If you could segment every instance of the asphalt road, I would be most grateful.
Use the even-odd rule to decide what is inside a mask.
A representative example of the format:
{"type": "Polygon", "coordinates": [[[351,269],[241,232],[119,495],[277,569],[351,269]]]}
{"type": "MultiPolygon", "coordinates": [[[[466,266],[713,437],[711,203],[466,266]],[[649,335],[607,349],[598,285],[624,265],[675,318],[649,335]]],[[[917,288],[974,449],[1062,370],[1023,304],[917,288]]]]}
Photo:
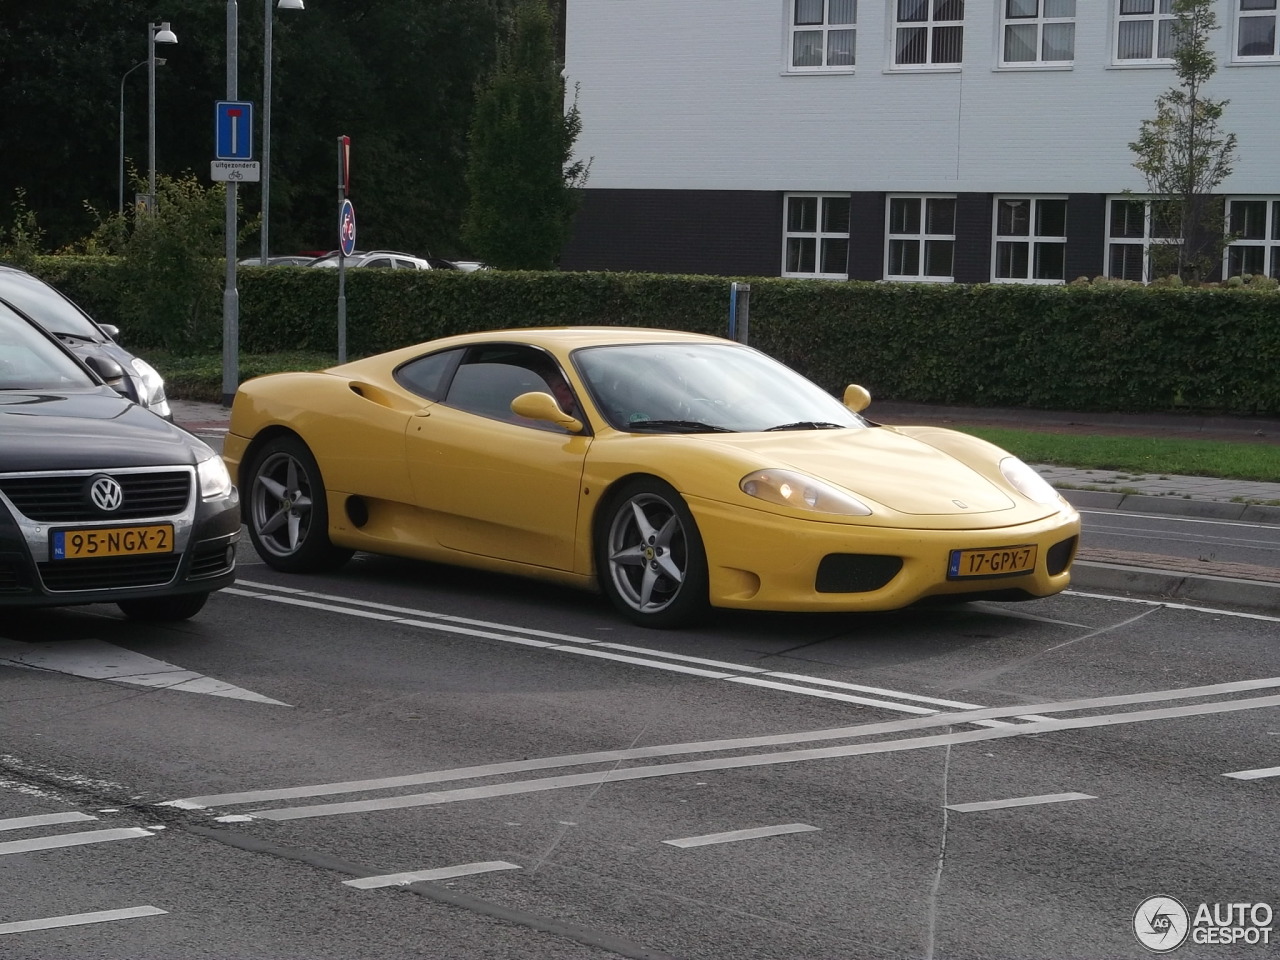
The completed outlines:
{"type": "Polygon", "coordinates": [[[1254,523],[1218,520],[1187,516],[1159,516],[1083,508],[1081,512],[1084,528],[1082,539],[1090,549],[1132,551],[1219,563],[1237,563],[1280,569],[1280,525],[1272,523],[1254,523]]]}
{"type": "MultiPolygon", "coordinates": [[[[1280,902],[1277,866],[1280,706],[1276,616],[1072,594],[1024,604],[973,604],[876,616],[725,615],[698,632],[647,632],[623,623],[599,598],[503,578],[363,555],[333,576],[297,578],[275,573],[247,556],[238,586],[215,596],[199,618],[176,627],[138,627],[107,607],[6,616],[0,639],[0,956],[14,960],[375,957],[988,958],[1145,957],[1133,919],[1147,897],[1173,896],[1186,905],[1280,902]]],[[[1264,957],[1275,946],[1203,944],[1188,938],[1176,957],[1264,957]]]]}

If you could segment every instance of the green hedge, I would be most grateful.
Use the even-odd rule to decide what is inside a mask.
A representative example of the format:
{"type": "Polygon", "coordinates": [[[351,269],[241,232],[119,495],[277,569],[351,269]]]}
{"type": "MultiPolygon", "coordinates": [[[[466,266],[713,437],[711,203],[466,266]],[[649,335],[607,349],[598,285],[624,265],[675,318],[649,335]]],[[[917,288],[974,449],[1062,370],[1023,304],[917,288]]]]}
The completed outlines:
{"type": "MultiPolygon", "coordinates": [[[[931,403],[1076,410],[1160,411],[1176,407],[1245,414],[1280,413],[1280,293],[1272,290],[1157,287],[1103,283],[1067,286],[849,283],[743,277],[751,286],[749,341],[836,393],[848,382],[860,382],[877,398],[931,403]]],[[[727,335],[729,278],[621,273],[559,273],[348,270],[345,275],[348,355],[353,358],[454,333],[507,327],[596,324],[671,328],[727,335]]],[[[332,352],[336,349],[338,276],[335,270],[247,267],[239,269],[240,347],[245,354],[296,351],[332,352]]],[[[104,258],[42,258],[36,269],[102,321],[119,324],[127,296],[119,264],[104,258]]],[[[165,344],[163,332],[121,325],[123,342],[140,351],[165,344]]],[[[220,329],[200,336],[219,343],[220,329]]]]}

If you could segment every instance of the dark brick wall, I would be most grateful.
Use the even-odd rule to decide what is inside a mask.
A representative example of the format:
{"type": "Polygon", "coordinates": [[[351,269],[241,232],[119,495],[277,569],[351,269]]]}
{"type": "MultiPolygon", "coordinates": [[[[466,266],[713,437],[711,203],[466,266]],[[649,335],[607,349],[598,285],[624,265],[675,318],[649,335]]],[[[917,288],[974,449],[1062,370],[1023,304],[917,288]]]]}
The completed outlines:
{"type": "Polygon", "coordinates": [[[953,271],[955,281],[961,283],[982,283],[990,281],[992,273],[992,227],[993,195],[985,193],[960,193],[956,199],[956,235],[953,271]]]}
{"type": "Polygon", "coordinates": [[[601,270],[741,276],[780,276],[782,252],[782,194],[768,191],[685,191],[588,189],[575,220],[572,236],[563,253],[560,266],[567,270],[601,270]]]}
{"type": "Polygon", "coordinates": [[[1098,194],[1068,194],[1067,209],[1067,240],[1065,258],[1065,281],[1070,282],[1082,276],[1092,278],[1100,276],[1105,272],[1106,242],[1106,197],[1098,194]]]}
{"type": "Polygon", "coordinates": [[[850,228],[849,279],[878,281],[884,277],[885,223],[886,213],[884,192],[856,192],[851,195],[850,228]]]}

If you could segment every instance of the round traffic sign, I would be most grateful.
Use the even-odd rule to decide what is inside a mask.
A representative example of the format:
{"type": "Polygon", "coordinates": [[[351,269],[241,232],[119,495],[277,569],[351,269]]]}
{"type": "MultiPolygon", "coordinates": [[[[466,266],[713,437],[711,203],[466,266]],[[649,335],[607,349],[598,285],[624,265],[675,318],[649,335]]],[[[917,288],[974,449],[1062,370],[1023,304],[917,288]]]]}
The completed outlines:
{"type": "Polygon", "coordinates": [[[351,256],[355,249],[356,237],[356,224],[353,203],[348,199],[344,199],[341,207],[339,223],[339,240],[341,252],[345,256],[351,256]]]}

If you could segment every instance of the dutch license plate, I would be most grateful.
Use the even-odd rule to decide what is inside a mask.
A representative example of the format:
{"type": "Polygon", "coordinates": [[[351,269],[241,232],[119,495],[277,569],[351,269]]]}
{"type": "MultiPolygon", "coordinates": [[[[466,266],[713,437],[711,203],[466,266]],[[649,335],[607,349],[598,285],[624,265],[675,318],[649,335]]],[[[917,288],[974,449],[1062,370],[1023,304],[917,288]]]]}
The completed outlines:
{"type": "Polygon", "coordinates": [[[173,552],[174,529],[172,524],[153,524],[144,526],[61,530],[52,532],[51,555],[54,560],[126,556],[169,553],[173,552]]]}
{"type": "Polygon", "coordinates": [[[953,550],[950,555],[947,579],[985,578],[1014,575],[1034,571],[1037,558],[1037,544],[978,549],[953,550]]]}

